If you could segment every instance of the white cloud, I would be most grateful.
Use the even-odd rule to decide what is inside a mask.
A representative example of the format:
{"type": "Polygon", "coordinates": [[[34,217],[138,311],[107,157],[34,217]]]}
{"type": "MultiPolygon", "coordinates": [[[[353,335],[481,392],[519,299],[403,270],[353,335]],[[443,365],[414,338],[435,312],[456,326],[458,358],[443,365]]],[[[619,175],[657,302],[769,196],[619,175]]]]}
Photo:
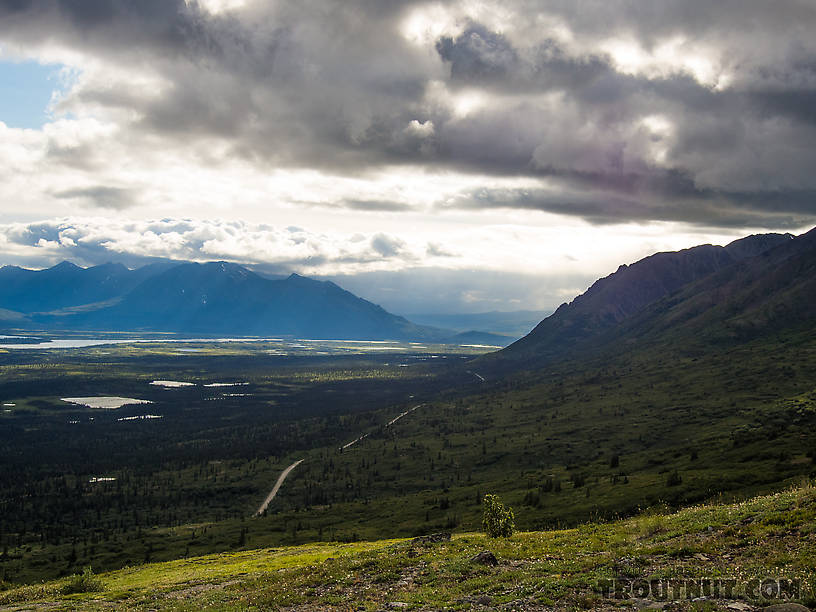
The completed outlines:
{"type": "MultiPolygon", "coordinates": [[[[247,4],[247,0],[195,0],[203,5],[206,10],[212,14],[218,14],[226,11],[230,11],[242,8],[247,4]]],[[[191,0],[184,0],[189,4],[191,0]]]]}
{"type": "Polygon", "coordinates": [[[816,222],[815,198],[816,67],[815,10],[806,2],[749,0],[654,0],[647,11],[639,0],[580,3],[558,0],[544,4],[526,1],[286,2],[219,0],[112,3],[102,19],[95,4],[64,0],[0,2],[0,44],[5,55],[66,66],[51,105],[52,119],[41,131],[0,128],[0,255],[10,262],[50,262],[68,256],[94,264],[101,258],[228,259],[319,274],[362,274],[433,264],[451,270],[479,269],[598,276],[653,249],[685,247],[769,228],[797,229],[816,222]]]}
{"type": "Polygon", "coordinates": [[[227,260],[248,264],[266,264],[310,274],[349,273],[413,264],[424,250],[424,244],[414,245],[395,237],[380,233],[369,236],[317,233],[302,229],[255,225],[237,221],[177,219],[111,221],[103,218],[69,218],[30,224],[16,223],[0,225],[2,241],[13,248],[4,252],[5,263],[39,260],[41,266],[47,266],[64,258],[90,265],[112,260],[121,260],[138,263],[155,258],[198,261],[227,260]]]}
{"type": "Polygon", "coordinates": [[[406,228],[386,232],[330,231],[217,219],[163,218],[149,220],[76,217],[28,223],[0,223],[0,263],[42,268],[66,259],[85,266],[114,261],[136,268],[159,258],[194,261],[228,260],[253,267],[262,272],[278,274],[296,273],[337,280],[341,285],[396,312],[471,311],[498,309],[550,309],[582,292],[595,279],[613,272],[622,263],[631,263],[654,252],[679,249],[702,243],[726,244],[742,233],[702,232],[689,226],[657,224],[648,225],[588,226],[567,217],[549,216],[550,226],[537,227],[527,222],[542,213],[519,211],[497,216],[488,211],[474,213],[483,221],[469,226],[454,222],[444,231],[432,227],[421,233],[406,228]]]}
{"type": "Polygon", "coordinates": [[[664,227],[655,224],[646,231],[639,225],[622,225],[609,232],[606,226],[585,228],[566,217],[550,216],[550,227],[533,227],[525,221],[538,213],[518,212],[501,220],[483,212],[483,222],[469,227],[457,224],[446,230],[374,232],[367,234],[360,232],[327,231],[216,219],[166,218],[149,220],[76,217],[28,223],[0,223],[0,240],[4,246],[1,264],[38,261],[41,268],[66,258],[87,265],[119,260],[136,264],[156,258],[197,261],[228,260],[244,264],[272,266],[309,275],[354,274],[384,270],[396,271],[429,264],[450,269],[510,270],[525,274],[550,274],[556,269],[561,273],[601,276],[624,262],[628,263],[659,250],[673,250],[705,242],[726,243],[739,233],[696,233],[680,226],[664,227]]]}

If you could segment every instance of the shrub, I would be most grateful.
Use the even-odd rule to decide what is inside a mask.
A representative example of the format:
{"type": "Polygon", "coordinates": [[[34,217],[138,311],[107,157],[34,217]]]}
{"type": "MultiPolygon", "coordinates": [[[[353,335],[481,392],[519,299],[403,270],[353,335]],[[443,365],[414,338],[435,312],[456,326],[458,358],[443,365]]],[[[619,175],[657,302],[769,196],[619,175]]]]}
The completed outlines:
{"type": "Polygon", "coordinates": [[[680,485],[682,482],[682,478],[678,471],[674,470],[673,472],[669,474],[668,479],[667,477],[666,485],[670,487],[680,485]]]}
{"type": "Polygon", "coordinates": [[[512,508],[506,509],[498,496],[489,494],[484,496],[483,503],[483,526],[488,537],[511,537],[515,530],[514,519],[514,514],[512,508]]]}
{"type": "Polygon", "coordinates": [[[104,586],[102,582],[93,572],[92,568],[89,566],[85,568],[82,574],[74,574],[62,588],[62,594],[82,593],[97,592],[104,590],[104,586]]]}
{"type": "Polygon", "coordinates": [[[667,530],[665,517],[656,513],[655,515],[641,516],[638,521],[638,526],[641,536],[646,537],[651,537],[667,530]]]}
{"type": "Polygon", "coordinates": [[[577,489],[584,486],[586,481],[585,475],[581,474],[574,474],[569,477],[573,483],[573,487],[577,489]]]}

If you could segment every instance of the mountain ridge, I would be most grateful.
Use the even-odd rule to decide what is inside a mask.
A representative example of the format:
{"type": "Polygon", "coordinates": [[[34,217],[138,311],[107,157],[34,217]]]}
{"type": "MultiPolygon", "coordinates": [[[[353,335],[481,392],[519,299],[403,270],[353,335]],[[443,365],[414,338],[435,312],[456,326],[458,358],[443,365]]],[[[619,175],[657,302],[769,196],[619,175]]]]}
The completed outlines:
{"type": "Polygon", "coordinates": [[[587,290],[569,303],[562,304],[554,313],[540,322],[528,335],[495,354],[480,357],[476,361],[502,369],[512,369],[516,363],[533,361],[541,364],[576,352],[594,342],[598,344],[622,339],[624,328],[635,334],[634,326],[624,324],[650,308],[684,289],[739,264],[778,250],[777,258],[785,259],[783,254],[796,249],[802,238],[786,234],[756,234],[739,239],[725,246],[701,245],[678,251],[656,253],[629,265],[622,265],[613,273],[596,281],[587,290]]]}
{"type": "MultiPolygon", "coordinates": [[[[223,261],[154,264],[133,270],[112,262],[84,269],[66,260],[52,268],[37,271],[11,266],[0,267],[0,318],[18,325],[27,320],[31,325],[76,330],[150,331],[247,335],[279,335],[331,339],[379,339],[435,341],[483,340],[483,344],[507,344],[507,337],[481,334],[476,327],[459,332],[415,324],[351,293],[331,281],[319,281],[293,273],[282,279],[268,279],[238,264],[223,261]]],[[[631,264],[622,264],[615,272],[594,282],[586,291],[538,323],[530,333],[495,354],[477,359],[511,369],[520,362],[546,363],[591,342],[619,341],[625,333],[642,339],[650,328],[666,330],[676,322],[695,318],[695,309],[714,312],[715,302],[741,292],[733,283],[737,277],[747,287],[752,274],[773,274],[773,266],[781,266],[794,275],[808,273],[808,262],[801,262],[799,271],[791,269],[789,260],[815,239],[815,230],[797,237],[790,234],[758,234],[741,238],[723,246],[705,244],[678,251],[656,253],[631,264]],[[648,320],[667,316],[664,322],[648,320]],[[731,289],[716,289],[718,283],[731,289]],[[695,297],[689,291],[703,292],[695,297]],[[679,308],[677,300],[687,301],[679,308]]],[[[742,329],[750,327],[750,319],[769,318],[768,308],[784,311],[789,306],[777,300],[761,314],[754,310],[742,317],[742,329]]],[[[802,288],[794,309],[801,314],[813,291],[802,288]]],[[[732,310],[751,307],[744,299],[740,306],[731,305],[732,310]]],[[[782,282],[778,278],[775,286],[763,285],[768,293],[782,282]]],[[[731,334],[740,326],[736,320],[731,323],[731,334]]]]}
{"type": "Polygon", "coordinates": [[[788,242],[736,262],[730,266],[683,288],[675,294],[664,298],[647,308],[620,329],[620,335],[643,335],[659,333],[662,339],[668,334],[701,337],[716,341],[744,338],[766,331],[769,326],[789,327],[808,322],[814,318],[813,306],[816,302],[816,228],[788,242]]]}
{"type": "Polygon", "coordinates": [[[67,261],[39,272],[10,266],[0,269],[0,275],[9,278],[0,290],[0,308],[8,312],[2,318],[19,326],[21,319],[33,326],[88,331],[156,331],[248,335],[280,335],[329,339],[378,339],[443,341],[455,335],[453,331],[417,325],[347,291],[330,281],[318,281],[294,273],[282,280],[272,280],[259,275],[238,264],[219,261],[203,263],[184,262],[173,265],[163,264],[130,270],[120,264],[105,264],[84,269],[67,261]]]}

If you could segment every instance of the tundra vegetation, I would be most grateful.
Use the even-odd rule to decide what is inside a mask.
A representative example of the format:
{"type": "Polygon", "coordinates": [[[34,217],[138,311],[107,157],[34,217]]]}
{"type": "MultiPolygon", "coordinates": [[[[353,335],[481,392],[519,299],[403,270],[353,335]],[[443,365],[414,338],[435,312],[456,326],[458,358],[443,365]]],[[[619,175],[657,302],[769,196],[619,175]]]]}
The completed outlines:
{"type": "Polygon", "coordinates": [[[323,542],[223,553],[134,566],[98,575],[102,590],[84,589],[67,595],[79,577],[75,576],[0,591],[0,605],[13,609],[94,610],[218,610],[317,609],[326,610],[439,609],[462,610],[485,609],[661,609],[695,612],[720,610],[751,611],[771,604],[799,602],[813,608],[816,583],[816,487],[807,484],[733,504],[708,503],[669,513],[658,511],[606,523],[587,522],[569,529],[517,533],[507,538],[489,538],[481,533],[463,532],[437,542],[394,539],[349,543],[323,542]],[[474,562],[488,551],[496,558],[496,565],[474,562]]]}
{"type": "Polygon", "coordinates": [[[496,379],[479,380],[460,365],[467,356],[428,349],[325,355],[314,345],[306,355],[270,355],[267,345],[189,345],[200,352],[179,352],[183,345],[123,345],[50,352],[36,349],[0,353],[0,401],[11,406],[0,412],[0,449],[4,466],[0,480],[0,577],[7,585],[70,576],[90,566],[99,573],[149,562],[316,542],[353,542],[408,537],[440,531],[471,533],[481,528],[483,495],[493,492],[514,508],[520,531],[557,529],[633,515],[649,507],[677,508],[713,499],[724,501],[780,490],[813,474],[816,445],[816,349],[810,329],[792,329],[769,337],[704,351],[689,347],[647,347],[616,355],[602,354],[496,379]],[[98,396],[140,397],[153,403],[99,411],[65,403],[59,398],[98,396]],[[305,461],[293,471],[263,517],[252,517],[283,469],[301,458],[305,461]],[[196,383],[190,387],[164,388],[149,384],[156,379],[196,383]],[[232,389],[204,385],[231,382],[249,383],[232,389]],[[419,405],[417,409],[389,427],[389,420],[419,405]],[[360,442],[340,452],[341,446],[365,434],[360,442]],[[163,418],[122,420],[149,414],[163,418]]]}

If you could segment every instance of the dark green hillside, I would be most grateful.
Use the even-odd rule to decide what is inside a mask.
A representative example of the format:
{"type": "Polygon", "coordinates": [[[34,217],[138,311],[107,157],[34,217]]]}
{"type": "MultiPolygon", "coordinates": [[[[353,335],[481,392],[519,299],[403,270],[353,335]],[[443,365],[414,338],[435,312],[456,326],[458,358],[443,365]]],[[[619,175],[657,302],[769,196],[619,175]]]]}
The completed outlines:
{"type": "Polygon", "coordinates": [[[816,343],[810,332],[790,333],[696,355],[670,349],[630,351],[594,361],[570,362],[510,380],[446,379],[440,374],[378,363],[328,360],[287,364],[286,358],[191,356],[186,359],[117,359],[116,372],[132,372],[117,388],[101,366],[91,367],[86,359],[40,369],[9,368],[10,373],[30,372],[33,381],[50,370],[52,392],[82,394],[105,391],[156,400],[156,405],[121,409],[114,415],[65,408],[53,396],[21,400],[19,383],[6,383],[4,397],[18,405],[3,420],[3,460],[15,465],[3,475],[2,544],[9,550],[1,565],[9,580],[29,580],[75,571],[90,563],[99,569],[246,547],[410,536],[439,530],[468,531],[479,527],[481,495],[498,492],[514,509],[521,530],[571,526],[590,519],[627,515],[654,504],[685,505],[724,494],[741,496],[772,490],[816,473],[816,343]],[[145,385],[159,365],[171,380],[249,380],[248,397],[220,397],[221,389],[154,389],[145,385]],[[299,459],[306,459],[291,475],[263,518],[250,518],[283,468],[299,459]],[[116,416],[163,413],[161,421],[117,423],[116,416]],[[118,477],[113,484],[87,484],[94,475],[118,477]],[[383,426],[399,413],[421,406],[390,427],[383,426]],[[364,433],[370,435],[345,451],[338,448],[364,433]],[[72,426],[68,420],[92,416],[96,421],[72,426]],[[53,516],[71,516],[71,521],[51,522],[53,516]]]}
{"type": "Polygon", "coordinates": [[[789,328],[812,326],[816,318],[816,229],[787,244],[736,264],[684,289],[676,294],[661,301],[622,327],[620,335],[654,338],[656,340],[665,336],[677,339],[684,337],[706,338],[711,342],[730,342],[777,333],[789,328]]]}
{"type": "Polygon", "coordinates": [[[519,509],[516,522],[525,529],[568,525],[595,517],[611,517],[663,502],[678,505],[706,499],[720,493],[746,493],[767,490],[798,476],[815,474],[816,424],[816,343],[805,333],[696,358],[670,352],[626,354],[591,366],[572,363],[472,396],[429,404],[388,432],[378,433],[340,455],[304,465],[278,506],[291,508],[332,503],[334,517],[343,512],[341,502],[353,502],[339,526],[325,513],[315,513],[303,524],[372,537],[386,532],[404,536],[441,528],[474,528],[478,523],[478,495],[497,490],[519,509]]]}
{"type": "Polygon", "coordinates": [[[724,247],[704,245],[676,252],[658,253],[628,266],[623,265],[613,274],[597,281],[584,293],[568,304],[564,304],[528,334],[496,356],[483,358],[485,366],[507,372],[520,367],[529,367],[531,358],[542,365],[586,346],[594,348],[603,341],[605,334],[615,334],[621,324],[638,315],[654,303],[720,271],[727,277],[730,269],[744,260],[751,260],[761,253],[776,249],[785,251],[794,240],[790,235],[766,234],[743,238],[724,247]]]}

